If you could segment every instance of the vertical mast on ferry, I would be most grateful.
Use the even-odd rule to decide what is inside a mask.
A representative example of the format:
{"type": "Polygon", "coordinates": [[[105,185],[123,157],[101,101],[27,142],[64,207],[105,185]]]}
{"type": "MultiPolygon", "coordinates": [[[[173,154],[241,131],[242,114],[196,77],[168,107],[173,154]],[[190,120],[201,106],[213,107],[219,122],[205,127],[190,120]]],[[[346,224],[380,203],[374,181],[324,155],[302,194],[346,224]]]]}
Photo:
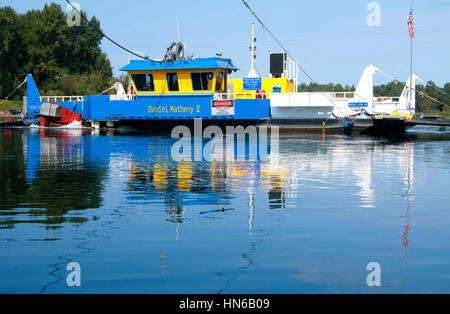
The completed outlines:
{"type": "Polygon", "coordinates": [[[256,47],[255,42],[256,44],[256,39],[254,33],[254,23],[251,24],[252,30],[252,43],[250,48],[251,54],[251,69],[248,75],[247,74],[247,78],[255,78],[260,77],[260,75],[256,69],[255,65],[256,55],[256,47]]]}

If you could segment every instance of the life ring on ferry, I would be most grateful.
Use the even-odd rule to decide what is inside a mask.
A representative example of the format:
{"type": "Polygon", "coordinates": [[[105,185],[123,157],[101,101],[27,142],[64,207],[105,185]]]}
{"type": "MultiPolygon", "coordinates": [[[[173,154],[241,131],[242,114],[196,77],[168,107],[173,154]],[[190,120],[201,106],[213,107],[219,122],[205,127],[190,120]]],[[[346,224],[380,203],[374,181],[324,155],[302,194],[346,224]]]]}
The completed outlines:
{"type": "Polygon", "coordinates": [[[256,93],[256,99],[267,99],[265,90],[257,90],[256,93]]]}

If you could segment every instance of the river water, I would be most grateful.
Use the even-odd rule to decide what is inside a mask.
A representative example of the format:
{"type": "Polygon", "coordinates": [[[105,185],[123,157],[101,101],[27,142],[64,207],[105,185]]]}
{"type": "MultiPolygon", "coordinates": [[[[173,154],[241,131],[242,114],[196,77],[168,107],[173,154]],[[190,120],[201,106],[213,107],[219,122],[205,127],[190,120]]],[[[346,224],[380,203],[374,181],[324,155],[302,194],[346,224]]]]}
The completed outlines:
{"type": "Polygon", "coordinates": [[[110,132],[93,133],[89,130],[0,129],[0,293],[369,293],[450,292],[450,133],[425,130],[395,139],[354,136],[312,134],[280,135],[278,160],[175,161],[170,153],[175,141],[168,136],[110,132]],[[380,266],[380,286],[368,287],[367,278],[372,271],[366,267],[373,261],[380,266]],[[80,287],[67,285],[67,279],[74,269],[66,268],[71,261],[80,265],[80,287]]]}

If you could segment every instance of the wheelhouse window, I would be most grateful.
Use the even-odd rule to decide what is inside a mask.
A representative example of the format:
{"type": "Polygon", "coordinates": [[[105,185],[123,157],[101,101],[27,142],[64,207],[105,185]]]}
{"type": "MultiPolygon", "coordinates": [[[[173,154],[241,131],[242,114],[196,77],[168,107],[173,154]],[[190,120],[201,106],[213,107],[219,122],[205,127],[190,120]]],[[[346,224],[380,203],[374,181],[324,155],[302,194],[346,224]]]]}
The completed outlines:
{"type": "Polygon", "coordinates": [[[153,74],[149,73],[144,73],[146,74],[131,74],[132,79],[136,88],[138,92],[154,92],[155,90],[153,74]]]}
{"type": "Polygon", "coordinates": [[[218,92],[222,91],[222,83],[224,79],[224,73],[219,71],[220,72],[217,72],[216,85],[215,89],[217,93],[218,92]]]}
{"type": "Polygon", "coordinates": [[[213,83],[214,76],[214,72],[193,72],[195,73],[191,73],[192,89],[195,91],[211,91],[213,83]]]}
{"type": "Polygon", "coordinates": [[[168,73],[166,74],[167,80],[168,90],[174,92],[179,90],[178,78],[177,73],[168,73]]]}

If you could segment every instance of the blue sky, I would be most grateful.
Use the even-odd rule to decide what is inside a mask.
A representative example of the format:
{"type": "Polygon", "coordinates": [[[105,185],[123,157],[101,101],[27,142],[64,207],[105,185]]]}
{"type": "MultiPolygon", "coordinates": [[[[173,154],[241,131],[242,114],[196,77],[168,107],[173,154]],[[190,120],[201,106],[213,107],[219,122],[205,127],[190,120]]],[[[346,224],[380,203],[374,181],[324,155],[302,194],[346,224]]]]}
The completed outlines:
{"type": "MultiPolygon", "coordinates": [[[[301,64],[315,81],[325,83],[357,84],[365,66],[373,64],[397,79],[405,81],[409,74],[409,58],[410,46],[407,24],[411,0],[377,0],[381,7],[381,27],[369,27],[366,19],[370,12],[366,9],[371,0],[350,0],[342,1],[322,0],[310,1],[288,0],[248,0],[248,2],[264,22],[301,64]]],[[[128,48],[141,51],[153,58],[161,58],[170,43],[177,40],[177,19],[181,28],[181,40],[187,44],[187,53],[205,57],[213,56],[219,51],[231,59],[241,69],[236,76],[246,76],[250,68],[249,46],[250,42],[250,23],[256,22],[240,0],[219,1],[215,0],[178,0],[166,1],[136,0],[132,1],[106,0],[78,0],[83,11],[98,18],[105,33],[128,48]]],[[[441,85],[450,81],[450,0],[415,0],[415,27],[416,31],[414,65],[414,70],[423,80],[433,80],[441,85]]],[[[257,66],[263,76],[268,75],[268,51],[280,51],[279,47],[259,25],[255,24],[257,41],[257,66]]],[[[112,62],[115,72],[128,62],[128,54],[104,39],[102,46],[112,62]]],[[[11,5],[17,12],[22,13],[30,9],[42,9],[43,5],[52,1],[36,0],[20,0],[8,1],[0,0],[0,6],[11,5]]],[[[384,77],[376,75],[375,84],[389,82],[384,77]]],[[[66,8],[65,0],[54,0],[60,4],[66,8]]],[[[301,74],[301,81],[310,83],[305,76],[301,74]]]]}

